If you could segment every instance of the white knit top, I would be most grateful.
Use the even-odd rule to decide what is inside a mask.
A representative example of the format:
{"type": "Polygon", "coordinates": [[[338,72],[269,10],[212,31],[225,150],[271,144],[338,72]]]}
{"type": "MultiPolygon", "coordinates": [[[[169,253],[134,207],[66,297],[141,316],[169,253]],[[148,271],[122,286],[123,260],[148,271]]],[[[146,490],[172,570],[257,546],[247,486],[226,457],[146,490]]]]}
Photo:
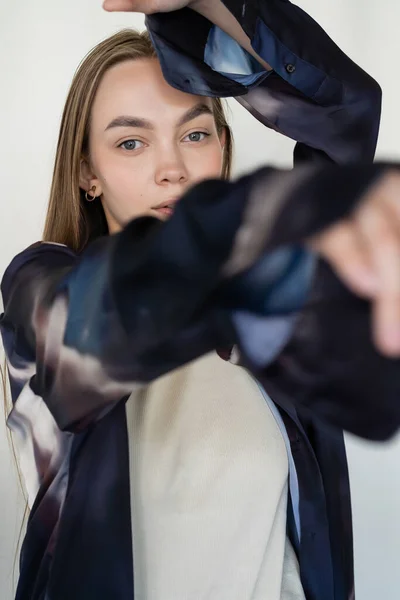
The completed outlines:
{"type": "Polygon", "coordinates": [[[257,385],[246,371],[221,359],[214,353],[155,381],[141,393],[132,395],[127,404],[130,457],[132,521],[135,587],[135,600],[304,600],[297,559],[286,535],[286,516],[288,485],[288,461],[286,447],[278,426],[257,385]]]}

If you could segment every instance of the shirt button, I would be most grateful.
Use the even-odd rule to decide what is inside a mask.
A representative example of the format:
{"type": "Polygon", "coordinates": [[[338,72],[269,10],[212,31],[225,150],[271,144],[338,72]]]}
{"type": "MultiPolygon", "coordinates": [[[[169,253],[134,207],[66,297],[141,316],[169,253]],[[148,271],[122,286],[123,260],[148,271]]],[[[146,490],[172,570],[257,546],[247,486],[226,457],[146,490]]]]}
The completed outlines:
{"type": "Polygon", "coordinates": [[[285,68],[287,72],[287,73],[291,74],[295,72],[296,68],[293,64],[290,63],[286,65],[285,68]]]}

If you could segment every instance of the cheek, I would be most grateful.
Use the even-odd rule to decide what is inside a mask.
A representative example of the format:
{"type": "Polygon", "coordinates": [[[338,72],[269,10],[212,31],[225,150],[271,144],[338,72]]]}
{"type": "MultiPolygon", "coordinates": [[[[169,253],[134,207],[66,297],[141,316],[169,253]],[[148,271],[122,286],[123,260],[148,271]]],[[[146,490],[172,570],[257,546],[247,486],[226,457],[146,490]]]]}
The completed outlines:
{"type": "Polygon", "coordinates": [[[197,156],[192,158],[191,165],[191,173],[194,180],[200,180],[210,178],[217,178],[221,176],[223,163],[223,151],[221,145],[215,144],[205,152],[199,152],[197,156]]]}
{"type": "Polygon", "coordinates": [[[110,152],[105,152],[100,156],[98,156],[95,165],[96,173],[99,178],[111,192],[118,189],[122,186],[127,186],[131,187],[131,183],[136,180],[146,178],[146,167],[138,161],[130,157],[123,157],[119,156],[113,151],[110,152]]]}
{"type": "Polygon", "coordinates": [[[102,161],[97,161],[98,170],[96,174],[101,182],[103,190],[102,201],[110,210],[120,223],[124,223],[128,220],[141,214],[147,209],[148,197],[148,191],[151,180],[150,174],[144,163],[139,165],[139,161],[131,159],[123,160],[119,157],[115,157],[111,153],[102,161]]]}
{"type": "Polygon", "coordinates": [[[140,183],[146,180],[148,175],[144,164],[142,168],[138,168],[133,161],[125,160],[127,161],[115,160],[107,163],[102,171],[102,177],[104,181],[105,187],[109,193],[113,196],[119,193],[123,190],[127,193],[130,192],[131,195],[135,188],[136,187],[140,187],[140,183]]]}

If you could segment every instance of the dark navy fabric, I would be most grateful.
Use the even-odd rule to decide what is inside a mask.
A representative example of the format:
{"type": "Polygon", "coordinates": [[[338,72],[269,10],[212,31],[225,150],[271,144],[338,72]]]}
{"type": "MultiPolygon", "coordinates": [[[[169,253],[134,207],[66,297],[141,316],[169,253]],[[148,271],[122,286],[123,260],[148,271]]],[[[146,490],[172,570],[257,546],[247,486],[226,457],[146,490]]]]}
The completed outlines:
{"type": "Polygon", "coordinates": [[[158,53],[166,80],[177,88],[194,94],[225,97],[234,96],[260,121],[296,141],[295,160],[331,160],[341,163],[373,160],[379,128],[381,107],[381,90],[378,84],[346,55],[314,20],[300,8],[287,0],[222,0],[250,37],[254,49],[273,69],[274,73],[261,82],[247,87],[211,69],[204,60],[208,39],[214,25],[202,16],[189,9],[146,16],[146,22],[158,53]]]}

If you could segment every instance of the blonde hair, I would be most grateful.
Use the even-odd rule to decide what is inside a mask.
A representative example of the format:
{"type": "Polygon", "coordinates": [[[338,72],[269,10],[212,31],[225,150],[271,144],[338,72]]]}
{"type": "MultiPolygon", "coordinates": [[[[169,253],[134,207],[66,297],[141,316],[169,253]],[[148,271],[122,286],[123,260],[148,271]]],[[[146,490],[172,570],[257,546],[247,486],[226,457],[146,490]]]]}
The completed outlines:
{"type": "MultiPolygon", "coordinates": [[[[74,77],[66,102],[62,118],[57,148],[50,196],[43,237],[44,241],[51,241],[65,244],[78,253],[82,251],[89,242],[97,237],[109,233],[101,202],[85,202],[85,193],[79,185],[81,159],[88,155],[88,142],[91,110],[98,87],[106,71],[115,65],[127,60],[157,57],[148,32],[137,32],[133,30],[123,30],[105,40],[92,49],[80,65],[74,77]]],[[[223,161],[222,178],[229,179],[232,162],[232,134],[226,118],[222,101],[218,98],[213,98],[213,111],[218,133],[225,131],[225,143],[223,161]]]]}
{"type": "MultiPolygon", "coordinates": [[[[98,87],[106,71],[115,65],[128,60],[144,58],[158,58],[147,31],[140,33],[133,30],[123,30],[105,40],[92,49],[80,65],[73,79],[63,112],[57,147],[50,196],[43,235],[43,240],[65,244],[79,254],[89,242],[97,237],[109,233],[101,202],[85,202],[85,193],[79,186],[81,159],[88,156],[88,142],[91,110],[98,87]]],[[[231,131],[226,119],[224,108],[221,99],[212,99],[214,116],[218,133],[225,131],[225,144],[223,160],[222,177],[228,179],[231,173],[233,140],[231,131]]],[[[25,522],[29,511],[26,496],[11,434],[8,432],[11,448],[17,468],[22,491],[26,500],[23,520],[17,542],[17,553],[21,542],[25,522]]],[[[6,418],[10,411],[7,389],[7,365],[5,361],[2,368],[0,364],[0,386],[3,392],[4,411],[6,418]]],[[[15,569],[17,556],[16,552],[14,560],[13,572],[15,569]]]]}

